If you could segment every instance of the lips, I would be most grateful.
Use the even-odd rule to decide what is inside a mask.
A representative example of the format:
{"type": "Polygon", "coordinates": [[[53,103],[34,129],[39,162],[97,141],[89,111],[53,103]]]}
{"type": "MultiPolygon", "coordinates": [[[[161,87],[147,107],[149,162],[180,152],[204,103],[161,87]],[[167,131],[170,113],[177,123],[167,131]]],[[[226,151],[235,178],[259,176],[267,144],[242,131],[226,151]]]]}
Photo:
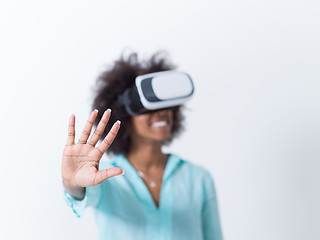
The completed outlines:
{"type": "Polygon", "coordinates": [[[168,126],[168,121],[163,120],[161,121],[152,122],[151,124],[151,127],[163,127],[168,126]]]}

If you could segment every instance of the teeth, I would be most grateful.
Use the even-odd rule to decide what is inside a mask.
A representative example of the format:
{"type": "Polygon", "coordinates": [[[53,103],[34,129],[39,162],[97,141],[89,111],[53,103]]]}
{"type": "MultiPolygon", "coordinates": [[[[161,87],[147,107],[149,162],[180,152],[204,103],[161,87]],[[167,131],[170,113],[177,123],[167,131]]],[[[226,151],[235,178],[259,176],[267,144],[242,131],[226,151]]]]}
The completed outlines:
{"type": "Polygon", "coordinates": [[[156,122],[152,123],[152,127],[163,127],[168,125],[166,121],[158,121],[160,122],[156,122]]]}

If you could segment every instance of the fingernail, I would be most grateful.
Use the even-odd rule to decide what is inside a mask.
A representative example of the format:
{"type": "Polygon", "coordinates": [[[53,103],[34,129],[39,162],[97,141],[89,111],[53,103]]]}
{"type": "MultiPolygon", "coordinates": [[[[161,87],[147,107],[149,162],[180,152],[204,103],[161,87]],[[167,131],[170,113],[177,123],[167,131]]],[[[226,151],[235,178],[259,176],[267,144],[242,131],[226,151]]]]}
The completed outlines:
{"type": "Polygon", "coordinates": [[[122,172],[120,175],[124,175],[125,173],[125,171],[123,169],[122,172]]]}
{"type": "Polygon", "coordinates": [[[108,107],[107,111],[111,112],[111,109],[109,108],[108,107]]]}
{"type": "Polygon", "coordinates": [[[116,121],[120,124],[121,124],[121,121],[119,120],[116,121]]]}
{"type": "Polygon", "coordinates": [[[93,110],[96,111],[98,114],[98,109],[93,110]]]}

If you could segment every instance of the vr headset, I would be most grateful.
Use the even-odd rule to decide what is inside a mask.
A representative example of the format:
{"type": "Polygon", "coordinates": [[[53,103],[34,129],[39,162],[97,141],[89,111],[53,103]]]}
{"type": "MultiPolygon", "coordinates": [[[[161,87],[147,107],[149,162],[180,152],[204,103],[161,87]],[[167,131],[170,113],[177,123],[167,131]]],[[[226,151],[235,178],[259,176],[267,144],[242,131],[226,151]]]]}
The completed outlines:
{"type": "Polygon", "coordinates": [[[138,76],[135,80],[135,85],[125,91],[118,99],[120,103],[124,106],[128,114],[132,116],[151,112],[152,111],[163,109],[172,108],[183,104],[191,98],[194,92],[194,86],[191,77],[187,74],[183,72],[173,71],[162,71],[138,76]]]}

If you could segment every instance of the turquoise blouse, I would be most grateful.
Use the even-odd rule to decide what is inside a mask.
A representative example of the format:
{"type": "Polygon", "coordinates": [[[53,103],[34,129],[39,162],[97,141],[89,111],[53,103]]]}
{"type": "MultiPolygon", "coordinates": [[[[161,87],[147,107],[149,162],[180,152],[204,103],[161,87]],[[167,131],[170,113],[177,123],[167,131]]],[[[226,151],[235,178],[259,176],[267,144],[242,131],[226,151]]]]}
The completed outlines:
{"type": "Polygon", "coordinates": [[[167,240],[171,239],[196,240],[206,239],[215,240],[222,240],[222,235],[218,211],[216,194],[213,181],[209,172],[201,167],[179,158],[178,156],[171,154],[167,162],[163,176],[159,203],[159,207],[156,206],[150,193],[144,182],[140,177],[135,169],[123,155],[115,155],[105,166],[100,165],[100,170],[111,167],[119,167],[125,171],[124,175],[115,177],[105,180],[102,184],[95,186],[86,188],[86,194],[83,200],[76,200],[65,191],[65,197],[67,202],[77,216],[80,217],[86,207],[91,206],[94,210],[99,233],[99,239],[136,240],[152,239],[153,240],[167,240]]]}

